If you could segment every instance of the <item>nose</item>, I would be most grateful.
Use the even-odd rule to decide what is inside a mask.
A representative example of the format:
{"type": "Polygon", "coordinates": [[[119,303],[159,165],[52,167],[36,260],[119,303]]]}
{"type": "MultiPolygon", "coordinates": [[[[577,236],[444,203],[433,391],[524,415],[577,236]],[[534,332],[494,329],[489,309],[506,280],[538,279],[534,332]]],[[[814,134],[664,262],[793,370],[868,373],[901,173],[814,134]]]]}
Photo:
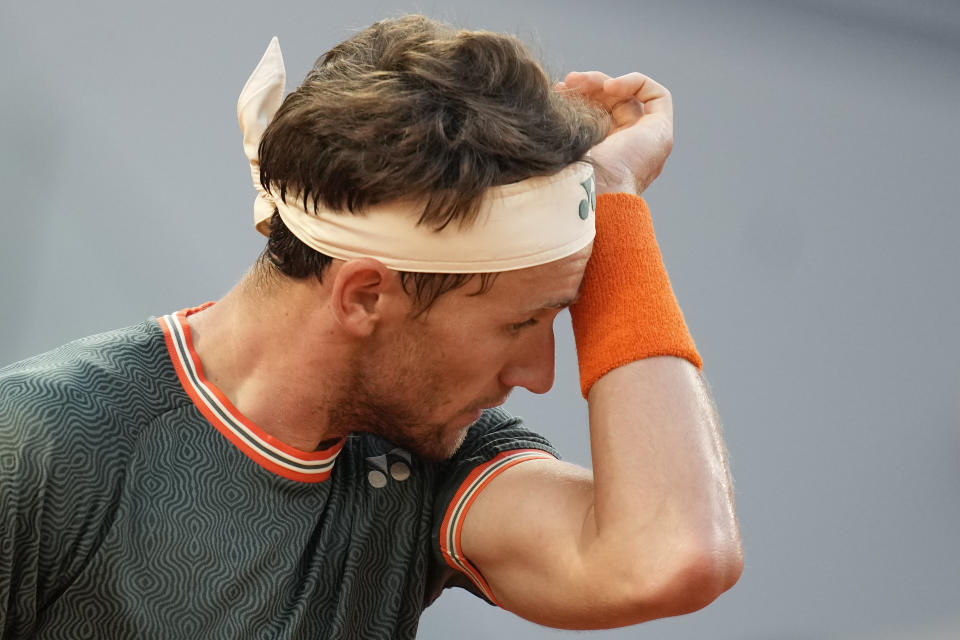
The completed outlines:
{"type": "Polygon", "coordinates": [[[534,393],[541,394],[545,393],[551,389],[554,381],[555,367],[555,352],[554,335],[552,326],[547,326],[545,331],[533,332],[523,338],[522,343],[513,351],[511,359],[501,372],[500,379],[501,383],[508,387],[523,387],[534,393]]]}

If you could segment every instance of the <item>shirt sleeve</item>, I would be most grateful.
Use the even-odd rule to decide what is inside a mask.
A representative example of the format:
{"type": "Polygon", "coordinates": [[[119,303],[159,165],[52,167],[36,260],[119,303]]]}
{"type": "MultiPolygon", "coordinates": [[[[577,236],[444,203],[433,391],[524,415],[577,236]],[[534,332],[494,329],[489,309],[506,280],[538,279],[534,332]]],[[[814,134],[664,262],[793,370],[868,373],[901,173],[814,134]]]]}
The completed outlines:
{"type": "Polygon", "coordinates": [[[428,585],[427,604],[431,603],[446,587],[462,587],[494,604],[498,604],[482,575],[462,552],[461,543],[462,526],[469,510],[478,495],[496,476],[516,464],[535,459],[559,459],[559,455],[545,438],[525,428],[520,418],[511,416],[501,409],[486,410],[479,421],[471,427],[464,442],[453,457],[446,463],[442,479],[435,497],[432,530],[433,571],[428,585]]]}

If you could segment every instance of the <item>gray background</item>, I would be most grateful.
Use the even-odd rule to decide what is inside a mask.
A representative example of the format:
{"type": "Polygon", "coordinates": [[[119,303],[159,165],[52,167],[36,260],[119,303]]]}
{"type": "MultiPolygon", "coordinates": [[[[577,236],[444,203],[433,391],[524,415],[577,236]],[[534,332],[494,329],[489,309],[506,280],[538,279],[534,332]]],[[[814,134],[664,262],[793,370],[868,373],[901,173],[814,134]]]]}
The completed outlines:
{"type": "MultiPolygon", "coordinates": [[[[666,262],[706,365],[726,429],[746,553],[746,569],[738,585],[703,612],[625,630],[582,634],[600,638],[960,638],[960,464],[960,297],[957,293],[960,184],[960,6],[948,1],[640,2],[251,2],[3,2],[0,17],[0,193],[3,199],[0,362],[15,360],[71,339],[219,297],[236,281],[263,244],[249,223],[253,197],[234,113],[237,94],[272,34],[280,35],[292,84],[302,77],[316,56],[357,29],[387,15],[417,10],[461,25],[514,32],[533,44],[557,76],[571,69],[647,73],[673,90],[678,142],[663,176],[648,192],[666,262]]],[[[585,407],[576,390],[576,368],[569,322],[558,321],[558,376],[554,391],[540,398],[518,391],[509,407],[552,438],[571,461],[589,464],[585,407]]],[[[571,633],[538,628],[460,592],[449,592],[422,618],[421,637],[571,637],[571,633]]]]}

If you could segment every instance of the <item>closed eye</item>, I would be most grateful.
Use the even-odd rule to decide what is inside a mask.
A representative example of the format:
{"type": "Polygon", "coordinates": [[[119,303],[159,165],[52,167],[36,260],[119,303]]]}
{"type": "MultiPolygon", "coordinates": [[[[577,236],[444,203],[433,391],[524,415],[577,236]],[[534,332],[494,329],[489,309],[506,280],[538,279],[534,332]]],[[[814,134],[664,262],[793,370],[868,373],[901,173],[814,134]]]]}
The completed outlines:
{"type": "Polygon", "coordinates": [[[524,328],[536,325],[538,321],[536,318],[531,318],[523,322],[512,324],[510,326],[511,331],[519,331],[524,328]]]}

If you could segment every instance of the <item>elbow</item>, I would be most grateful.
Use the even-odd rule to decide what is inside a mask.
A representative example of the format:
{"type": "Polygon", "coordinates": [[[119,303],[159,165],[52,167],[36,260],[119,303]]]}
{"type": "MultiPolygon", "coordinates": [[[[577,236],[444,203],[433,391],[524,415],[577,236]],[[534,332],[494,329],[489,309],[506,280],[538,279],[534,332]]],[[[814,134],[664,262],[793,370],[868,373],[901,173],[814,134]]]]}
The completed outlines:
{"type": "Polygon", "coordinates": [[[655,599],[666,616],[682,615],[702,609],[714,601],[738,581],[743,571],[743,554],[739,538],[735,541],[721,546],[714,545],[683,553],[661,584],[655,599]]]}
{"type": "Polygon", "coordinates": [[[655,581],[653,594],[647,593],[668,616],[687,614],[704,608],[736,584],[742,574],[744,566],[743,548],[738,522],[731,509],[727,516],[705,519],[696,524],[668,529],[661,541],[661,546],[664,571],[660,579],[655,581]]]}
{"type": "Polygon", "coordinates": [[[677,542],[655,554],[638,554],[630,562],[622,549],[613,554],[618,560],[608,565],[606,572],[595,569],[586,574],[591,578],[578,587],[571,585],[564,589],[564,606],[553,616],[520,614],[539,624],[568,629],[598,629],[628,626],[656,619],[688,614],[706,607],[737,582],[743,570],[743,555],[739,537],[725,544],[703,544],[699,546],[677,542]]]}
{"type": "Polygon", "coordinates": [[[713,602],[739,580],[744,566],[741,541],[738,536],[723,543],[677,545],[672,553],[664,554],[657,563],[657,570],[633,581],[628,605],[632,612],[629,616],[636,622],[687,614],[700,610],[713,602]]]}

